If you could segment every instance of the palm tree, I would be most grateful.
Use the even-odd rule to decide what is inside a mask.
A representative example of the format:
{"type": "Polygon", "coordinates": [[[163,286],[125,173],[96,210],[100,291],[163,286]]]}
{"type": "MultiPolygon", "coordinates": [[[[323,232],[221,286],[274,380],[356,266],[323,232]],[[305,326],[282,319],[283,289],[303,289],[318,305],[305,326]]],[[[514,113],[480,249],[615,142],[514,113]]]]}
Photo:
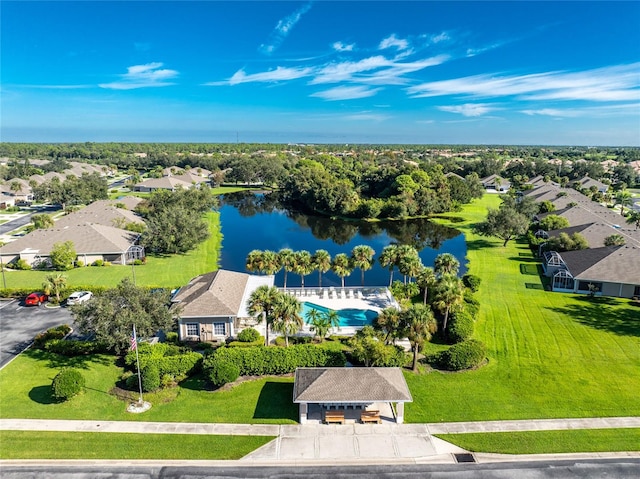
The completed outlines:
{"type": "Polygon", "coordinates": [[[304,280],[305,276],[309,274],[313,271],[313,267],[312,258],[309,252],[304,250],[294,253],[294,261],[292,269],[293,272],[300,275],[301,279],[301,287],[304,288],[304,280]]]}
{"type": "Polygon", "coordinates": [[[417,269],[417,264],[421,262],[417,251],[412,245],[399,245],[397,254],[396,263],[400,272],[403,274],[404,278],[403,282],[406,284],[409,273],[417,269]]]}
{"type": "Polygon", "coordinates": [[[329,310],[323,313],[323,317],[326,319],[329,324],[331,328],[335,328],[339,329],[340,323],[340,317],[336,310],[330,309],[329,310]]]}
{"type": "Polygon", "coordinates": [[[423,267],[421,271],[418,274],[416,278],[418,286],[423,289],[423,304],[427,305],[428,293],[428,289],[435,283],[436,279],[436,275],[434,269],[430,267],[423,267]]]}
{"type": "Polygon", "coordinates": [[[274,321],[274,308],[280,294],[279,289],[273,286],[262,285],[255,289],[251,294],[248,300],[247,306],[247,310],[250,315],[261,317],[258,321],[259,323],[264,320],[266,324],[265,328],[266,332],[266,345],[269,346],[269,329],[274,321]]]}
{"type": "Polygon", "coordinates": [[[379,262],[382,267],[389,268],[390,275],[389,288],[392,284],[393,278],[393,270],[396,265],[398,258],[398,245],[394,244],[389,245],[384,247],[378,259],[379,262]]]}
{"type": "Polygon", "coordinates": [[[400,311],[394,307],[387,307],[381,311],[376,319],[375,324],[376,328],[385,332],[385,343],[389,344],[391,339],[395,340],[400,334],[400,320],[401,318],[400,311]]]}
{"type": "Polygon", "coordinates": [[[246,269],[250,272],[260,272],[262,267],[263,259],[263,251],[255,249],[250,251],[246,259],[246,269]]]}
{"type": "Polygon", "coordinates": [[[640,228],[640,211],[636,210],[630,212],[626,220],[626,223],[631,224],[635,224],[635,228],[636,230],[640,228]]]}
{"type": "Polygon", "coordinates": [[[279,256],[275,251],[267,250],[262,253],[262,264],[264,272],[269,275],[274,275],[282,269],[279,256]]]}
{"type": "Polygon", "coordinates": [[[331,266],[331,270],[337,275],[341,278],[342,287],[344,290],[345,284],[345,277],[351,274],[353,270],[351,263],[347,255],[343,253],[338,253],[340,254],[335,255],[332,261],[331,266]]]}
{"type": "Polygon", "coordinates": [[[303,320],[300,314],[301,313],[302,305],[295,297],[288,294],[279,293],[273,311],[274,318],[273,329],[281,333],[285,336],[285,343],[288,348],[288,337],[297,333],[303,326],[303,320]]]}
{"type": "Polygon", "coordinates": [[[57,303],[60,303],[60,294],[65,288],[67,280],[67,277],[61,273],[51,274],[46,276],[42,286],[44,291],[48,296],[55,295],[57,303]]]}
{"type": "Polygon", "coordinates": [[[435,272],[440,276],[447,274],[457,275],[459,270],[460,264],[456,257],[450,253],[442,253],[437,256],[434,263],[435,267],[435,272]]]}
{"type": "Polygon", "coordinates": [[[286,290],[287,284],[287,273],[291,271],[293,267],[294,261],[294,252],[289,248],[283,248],[278,253],[279,259],[283,269],[284,269],[284,284],[283,286],[286,290]]]}
{"type": "Polygon", "coordinates": [[[412,367],[413,371],[417,371],[418,353],[423,347],[425,342],[429,341],[438,328],[432,312],[430,308],[424,305],[416,304],[407,309],[403,314],[403,321],[406,325],[407,329],[407,338],[411,345],[413,353],[413,363],[412,367]]]}
{"type": "Polygon", "coordinates": [[[331,257],[329,253],[325,249],[316,250],[316,251],[312,257],[312,261],[314,268],[318,271],[319,281],[319,287],[322,288],[322,275],[331,269],[331,257]]]}
{"type": "Polygon", "coordinates": [[[321,340],[323,342],[331,326],[326,316],[322,314],[317,310],[311,309],[307,314],[307,322],[310,326],[311,331],[315,332],[315,333],[321,340]]]}
{"type": "Polygon", "coordinates": [[[615,196],[615,204],[619,204],[621,206],[621,210],[620,214],[624,216],[624,206],[628,207],[632,205],[633,202],[631,193],[625,189],[617,192],[615,196]]]}
{"type": "Polygon", "coordinates": [[[361,285],[364,286],[364,275],[365,271],[369,270],[373,267],[375,251],[370,246],[366,245],[360,245],[355,247],[354,247],[351,253],[351,260],[353,265],[361,270],[361,285]]]}
{"type": "Polygon", "coordinates": [[[444,319],[442,332],[446,334],[448,318],[450,311],[462,303],[464,296],[464,286],[461,279],[453,275],[442,275],[438,284],[434,304],[437,309],[444,313],[444,319]]]}

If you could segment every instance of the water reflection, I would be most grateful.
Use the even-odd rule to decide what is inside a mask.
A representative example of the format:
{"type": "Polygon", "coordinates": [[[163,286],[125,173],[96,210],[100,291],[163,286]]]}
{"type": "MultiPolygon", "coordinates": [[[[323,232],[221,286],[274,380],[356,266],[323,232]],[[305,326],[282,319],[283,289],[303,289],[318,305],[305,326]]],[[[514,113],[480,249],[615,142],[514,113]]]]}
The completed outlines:
{"type": "MultiPolygon", "coordinates": [[[[375,249],[377,258],[384,246],[392,243],[409,244],[417,249],[424,264],[431,266],[438,253],[448,252],[454,254],[462,264],[461,273],[465,271],[466,242],[458,230],[437,224],[425,219],[371,222],[361,221],[348,221],[308,215],[295,211],[286,210],[279,202],[277,194],[256,194],[244,192],[223,195],[220,208],[223,240],[223,246],[220,267],[244,272],[246,256],[253,249],[278,251],[283,248],[313,252],[318,249],[326,249],[333,256],[338,253],[350,254],[353,247],[365,243],[375,249]]],[[[365,272],[366,285],[384,285],[388,283],[388,271],[377,264],[372,270],[365,272]]],[[[329,272],[323,276],[323,285],[340,284],[340,280],[329,272]]],[[[356,270],[346,281],[348,285],[358,285],[360,276],[356,270]]],[[[305,279],[305,283],[312,287],[317,281],[317,272],[305,279]]],[[[288,284],[296,287],[296,275],[289,275],[288,284]]],[[[279,274],[276,278],[276,284],[283,284],[279,274]]]]}

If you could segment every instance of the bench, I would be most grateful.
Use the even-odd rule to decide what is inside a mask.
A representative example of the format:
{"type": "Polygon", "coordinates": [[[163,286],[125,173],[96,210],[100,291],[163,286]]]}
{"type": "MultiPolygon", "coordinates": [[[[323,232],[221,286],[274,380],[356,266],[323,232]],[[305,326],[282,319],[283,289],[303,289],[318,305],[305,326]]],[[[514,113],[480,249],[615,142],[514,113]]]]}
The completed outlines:
{"type": "Polygon", "coordinates": [[[369,411],[362,411],[361,414],[360,419],[363,424],[368,423],[374,423],[381,424],[381,418],[378,410],[373,410],[369,411]]]}
{"type": "Polygon", "coordinates": [[[334,423],[339,424],[345,424],[344,412],[340,411],[328,411],[326,412],[325,413],[325,423],[328,424],[334,423]]]}

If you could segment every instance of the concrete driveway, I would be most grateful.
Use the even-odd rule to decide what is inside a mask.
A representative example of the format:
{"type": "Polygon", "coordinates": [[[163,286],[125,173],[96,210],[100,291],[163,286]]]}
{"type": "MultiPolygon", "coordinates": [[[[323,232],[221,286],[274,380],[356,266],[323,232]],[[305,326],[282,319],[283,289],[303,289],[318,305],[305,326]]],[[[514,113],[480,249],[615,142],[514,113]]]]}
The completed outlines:
{"type": "Polygon", "coordinates": [[[72,325],[73,321],[70,313],[65,307],[49,308],[45,306],[25,306],[22,300],[12,300],[10,301],[0,301],[0,368],[2,368],[29,345],[36,334],[57,325],[66,324],[72,325]]]}

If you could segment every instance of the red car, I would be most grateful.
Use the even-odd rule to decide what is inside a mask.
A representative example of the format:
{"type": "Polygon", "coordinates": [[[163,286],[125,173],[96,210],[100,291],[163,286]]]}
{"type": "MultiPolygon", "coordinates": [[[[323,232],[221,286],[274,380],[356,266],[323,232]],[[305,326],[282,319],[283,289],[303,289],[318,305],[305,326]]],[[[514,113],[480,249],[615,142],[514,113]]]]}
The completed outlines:
{"type": "Polygon", "coordinates": [[[39,305],[48,300],[48,296],[44,293],[40,292],[36,292],[29,294],[25,299],[25,305],[30,306],[35,306],[39,305]]]}

